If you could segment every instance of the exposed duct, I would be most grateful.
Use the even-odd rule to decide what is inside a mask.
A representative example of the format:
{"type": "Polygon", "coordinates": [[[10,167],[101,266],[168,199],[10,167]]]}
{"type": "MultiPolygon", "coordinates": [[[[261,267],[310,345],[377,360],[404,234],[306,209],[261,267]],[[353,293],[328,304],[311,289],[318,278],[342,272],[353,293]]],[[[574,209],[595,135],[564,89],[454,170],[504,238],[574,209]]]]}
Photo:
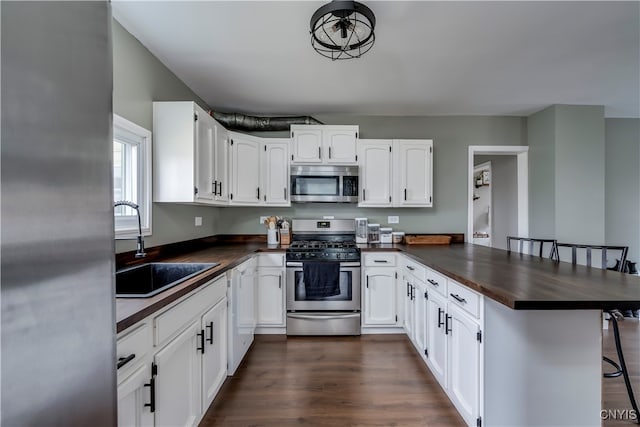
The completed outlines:
{"type": "Polygon", "coordinates": [[[209,114],[227,129],[243,130],[248,131],[288,131],[293,124],[321,125],[323,123],[310,116],[276,117],[262,117],[252,116],[236,113],[223,113],[210,110],[209,114]]]}

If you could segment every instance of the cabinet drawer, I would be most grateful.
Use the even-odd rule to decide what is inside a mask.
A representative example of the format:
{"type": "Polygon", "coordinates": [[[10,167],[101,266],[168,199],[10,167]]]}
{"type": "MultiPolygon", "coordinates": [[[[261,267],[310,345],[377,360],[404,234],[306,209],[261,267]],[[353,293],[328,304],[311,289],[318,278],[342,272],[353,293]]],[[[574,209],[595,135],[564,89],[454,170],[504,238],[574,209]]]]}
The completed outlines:
{"type": "Polygon", "coordinates": [[[426,269],[426,281],[430,287],[442,295],[446,297],[447,295],[447,284],[448,280],[445,276],[430,269],[426,269]]]}
{"type": "Polygon", "coordinates": [[[403,258],[403,266],[407,273],[408,273],[416,278],[424,283],[426,280],[426,268],[420,264],[412,261],[406,258],[403,258]]]}
{"type": "Polygon", "coordinates": [[[267,254],[259,254],[258,259],[258,267],[284,267],[284,258],[285,258],[284,254],[278,253],[271,253],[267,254]]]}
{"type": "Polygon", "coordinates": [[[396,255],[391,253],[367,253],[369,254],[364,254],[363,259],[365,266],[377,266],[381,267],[390,266],[396,266],[396,255]]]}
{"type": "Polygon", "coordinates": [[[117,361],[124,364],[118,369],[118,377],[130,371],[130,368],[136,366],[151,350],[153,345],[152,338],[152,329],[150,323],[145,322],[128,330],[122,336],[117,338],[117,361]],[[126,362],[129,357],[131,361],[126,362]]]}
{"type": "Polygon", "coordinates": [[[179,331],[189,322],[206,309],[212,307],[226,295],[226,275],[220,275],[202,289],[161,314],[155,317],[155,345],[159,345],[179,331]]]}
{"type": "Polygon", "coordinates": [[[452,280],[448,280],[448,301],[455,304],[476,318],[479,318],[480,308],[480,302],[481,296],[468,288],[452,280]]]}

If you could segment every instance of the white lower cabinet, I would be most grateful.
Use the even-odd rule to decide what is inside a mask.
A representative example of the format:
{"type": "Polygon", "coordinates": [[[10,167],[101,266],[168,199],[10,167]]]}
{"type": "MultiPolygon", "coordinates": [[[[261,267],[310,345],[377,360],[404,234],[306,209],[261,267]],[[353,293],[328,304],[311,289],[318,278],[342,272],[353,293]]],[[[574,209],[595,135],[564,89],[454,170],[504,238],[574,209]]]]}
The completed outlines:
{"type": "Polygon", "coordinates": [[[445,323],[449,328],[447,332],[447,378],[448,382],[447,389],[450,398],[468,425],[476,425],[479,414],[480,382],[480,334],[480,328],[477,322],[473,320],[455,305],[450,303],[448,307],[447,319],[445,323]]]}
{"type": "Polygon", "coordinates": [[[365,270],[364,286],[363,293],[364,297],[363,301],[364,311],[362,322],[364,326],[397,326],[398,319],[396,299],[397,295],[396,286],[396,269],[392,267],[382,267],[380,268],[369,268],[365,270]]]}
{"type": "Polygon", "coordinates": [[[202,317],[202,323],[205,333],[205,339],[204,352],[202,356],[202,411],[206,411],[218,392],[227,377],[227,350],[226,346],[227,336],[227,302],[226,298],[217,304],[202,317]]]}
{"type": "Polygon", "coordinates": [[[258,300],[257,307],[257,327],[269,327],[274,326],[281,327],[285,327],[284,288],[284,269],[268,268],[259,270],[258,275],[257,296],[258,300]]]}
{"type": "Polygon", "coordinates": [[[428,292],[429,297],[427,300],[427,341],[426,345],[428,354],[427,363],[431,371],[443,388],[447,387],[446,381],[447,353],[447,336],[444,332],[447,300],[441,296],[436,292],[428,292]]]}
{"type": "Polygon", "coordinates": [[[426,360],[428,352],[427,349],[427,306],[428,296],[425,283],[416,279],[414,282],[414,296],[413,307],[414,311],[413,315],[414,331],[413,339],[414,345],[423,359],[426,360]]]}
{"type": "Polygon", "coordinates": [[[405,332],[409,338],[413,343],[414,339],[414,308],[415,288],[412,282],[410,277],[404,275],[403,278],[404,286],[406,290],[406,294],[404,297],[404,314],[403,325],[405,332]]]}
{"type": "Polygon", "coordinates": [[[145,363],[140,366],[128,377],[118,384],[117,390],[118,402],[118,426],[135,427],[149,427],[154,425],[154,415],[151,411],[151,380],[152,376],[150,363],[145,363]]]}
{"type": "Polygon", "coordinates": [[[155,426],[192,426],[197,422],[201,413],[201,389],[200,385],[201,375],[201,340],[200,336],[202,332],[200,319],[194,321],[181,333],[155,355],[154,362],[157,367],[157,374],[155,378],[155,426]]]}

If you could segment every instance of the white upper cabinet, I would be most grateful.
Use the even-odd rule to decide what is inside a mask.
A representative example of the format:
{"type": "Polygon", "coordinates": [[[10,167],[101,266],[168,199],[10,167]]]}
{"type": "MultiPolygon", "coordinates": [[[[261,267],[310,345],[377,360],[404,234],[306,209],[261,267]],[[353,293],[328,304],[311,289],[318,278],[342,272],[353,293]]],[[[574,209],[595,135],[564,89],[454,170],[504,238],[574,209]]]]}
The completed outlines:
{"type": "Polygon", "coordinates": [[[393,172],[392,163],[392,140],[358,140],[358,151],[360,182],[359,207],[387,207],[392,206],[392,176],[393,172]]]}
{"type": "Polygon", "coordinates": [[[290,206],[289,191],[289,149],[290,141],[287,139],[263,139],[263,144],[261,166],[262,174],[260,187],[262,200],[260,202],[266,205],[290,206]]]}
{"type": "Polygon", "coordinates": [[[394,176],[398,179],[395,188],[394,206],[411,207],[411,206],[428,207],[432,207],[432,156],[433,144],[432,140],[394,140],[394,176]]]}
{"type": "Polygon", "coordinates": [[[291,141],[292,147],[291,164],[326,164],[357,165],[356,143],[358,136],[358,126],[346,125],[335,126],[315,125],[291,125],[291,141]]]}
{"type": "Polygon", "coordinates": [[[260,187],[260,159],[261,139],[252,136],[230,132],[230,142],[231,152],[230,173],[232,186],[230,197],[230,204],[253,205],[259,205],[261,200],[260,187]]]}
{"type": "Polygon", "coordinates": [[[359,207],[433,207],[432,188],[433,140],[359,140],[358,149],[360,184],[359,207]]]}
{"type": "Polygon", "coordinates": [[[226,181],[226,157],[218,158],[225,149],[219,146],[225,142],[218,139],[218,132],[223,129],[207,112],[193,102],[153,102],[154,151],[153,156],[153,198],[155,202],[199,203],[212,204],[224,204],[227,200],[216,198],[218,187],[216,181],[226,181]]]}
{"type": "Polygon", "coordinates": [[[215,162],[214,179],[214,199],[222,204],[229,203],[230,186],[228,169],[229,171],[229,155],[230,139],[229,132],[221,126],[217,126],[216,139],[214,162],[215,162]]]}

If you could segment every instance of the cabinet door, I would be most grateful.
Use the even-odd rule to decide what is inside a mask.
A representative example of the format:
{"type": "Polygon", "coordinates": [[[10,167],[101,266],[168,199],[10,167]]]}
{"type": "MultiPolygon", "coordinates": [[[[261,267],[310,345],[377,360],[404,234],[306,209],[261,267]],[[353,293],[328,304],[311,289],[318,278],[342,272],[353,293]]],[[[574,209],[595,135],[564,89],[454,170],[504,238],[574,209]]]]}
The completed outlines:
{"type": "Polygon", "coordinates": [[[357,132],[355,129],[351,130],[339,130],[327,129],[323,131],[322,139],[323,137],[324,158],[325,162],[331,164],[349,164],[353,165],[357,164],[356,148],[357,132]]]}
{"type": "Polygon", "coordinates": [[[215,149],[215,175],[214,179],[215,189],[215,200],[221,202],[229,202],[229,176],[228,172],[229,156],[229,134],[222,126],[218,125],[217,127],[215,149]]]}
{"type": "Polygon", "coordinates": [[[263,145],[263,156],[261,164],[263,172],[262,176],[261,191],[264,193],[262,203],[269,205],[278,205],[289,206],[289,179],[290,175],[289,166],[289,142],[268,142],[263,145]]]}
{"type": "Polygon", "coordinates": [[[136,427],[153,426],[154,422],[154,416],[149,407],[144,406],[150,402],[150,397],[151,388],[144,385],[150,383],[151,375],[151,369],[150,364],[144,364],[137,369],[123,381],[119,384],[117,389],[118,401],[118,426],[125,427],[136,427]]]}
{"type": "Polygon", "coordinates": [[[226,322],[227,318],[227,301],[225,297],[202,317],[202,327],[205,333],[205,351],[202,357],[202,408],[205,412],[216,395],[225,380],[227,376],[227,353],[226,342],[227,336],[226,332],[227,328],[226,322]]]}
{"type": "Polygon", "coordinates": [[[260,145],[256,140],[244,137],[234,133],[231,138],[231,158],[232,190],[230,198],[232,204],[252,205],[260,203],[260,145]]]}
{"type": "Polygon", "coordinates": [[[394,176],[399,178],[396,188],[396,195],[394,202],[394,206],[432,206],[432,141],[428,140],[398,140],[394,149],[397,157],[394,163],[394,176]]]}
{"type": "Polygon", "coordinates": [[[404,302],[405,300],[404,309],[404,328],[408,337],[413,343],[414,337],[414,320],[413,297],[415,290],[413,285],[409,280],[405,278],[404,285],[406,292],[404,302]]]}
{"type": "Polygon", "coordinates": [[[396,326],[396,303],[395,268],[368,268],[365,272],[364,301],[364,317],[363,321],[364,325],[391,326],[396,326]]]}
{"type": "Polygon", "coordinates": [[[390,140],[370,141],[360,140],[358,143],[358,156],[360,163],[360,180],[361,186],[359,202],[358,206],[391,206],[392,200],[391,180],[392,172],[392,154],[391,150],[392,144],[390,140]]]}
{"type": "Polygon", "coordinates": [[[216,130],[215,121],[205,112],[197,108],[195,112],[197,119],[194,123],[196,139],[195,144],[196,148],[195,153],[195,161],[196,165],[195,172],[196,176],[195,179],[197,191],[194,198],[198,201],[212,201],[214,198],[214,154],[216,134],[216,130]]]}
{"type": "Polygon", "coordinates": [[[301,163],[305,164],[312,163],[322,163],[322,130],[318,128],[304,129],[296,128],[292,130],[292,164],[296,164],[301,163]]]}
{"type": "Polygon", "coordinates": [[[257,326],[277,326],[282,327],[286,326],[285,321],[284,292],[284,269],[262,269],[259,271],[257,288],[257,326]]]}
{"type": "Polygon", "coordinates": [[[154,359],[157,366],[157,375],[155,380],[156,390],[156,405],[155,420],[156,426],[190,426],[194,424],[201,414],[201,352],[196,350],[201,346],[201,339],[197,334],[201,333],[201,321],[199,318],[155,355],[154,359]]]}
{"type": "Polygon", "coordinates": [[[240,273],[240,278],[238,282],[238,312],[237,317],[240,346],[243,354],[248,348],[253,340],[253,336],[256,323],[256,317],[255,296],[256,288],[255,283],[256,279],[255,266],[251,265],[240,273]]]}
{"type": "Polygon", "coordinates": [[[427,317],[426,313],[428,297],[426,286],[423,282],[416,280],[415,282],[414,313],[414,344],[422,358],[426,360],[427,340],[427,317]]]}
{"type": "Polygon", "coordinates": [[[445,335],[445,329],[446,301],[435,292],[431,291],[427,303],[427,341],[428,357],[427,361],[432,373],[446,390],[447,335],[445,335]]]}
{"type": "Polygon", "coordinates": [[[479,413],[480,343],[477,338],[480,326],[453,304],[448,304],[448,321],[449,325],[448,340],[448,359],[447,363],[448,373],[448,392],[449,396],[461,415],[469,425],[475,425],[479,413]]]}

